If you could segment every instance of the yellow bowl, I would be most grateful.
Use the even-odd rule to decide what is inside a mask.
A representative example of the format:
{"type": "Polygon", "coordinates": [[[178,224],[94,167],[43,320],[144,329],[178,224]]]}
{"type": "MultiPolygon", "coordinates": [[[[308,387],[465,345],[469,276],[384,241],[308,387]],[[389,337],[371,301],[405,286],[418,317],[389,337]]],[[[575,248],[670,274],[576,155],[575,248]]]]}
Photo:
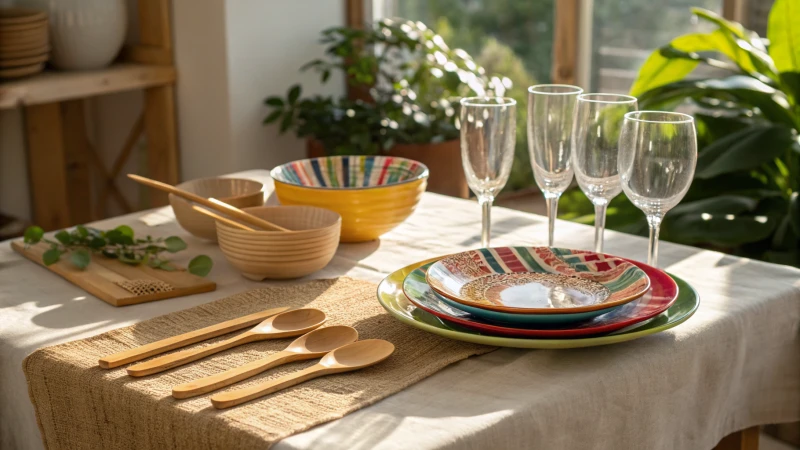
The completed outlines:
{"type": "Polygon", "coordinates": [[[374,240],[399,225],[413,213],[427,185],[428,169],[421,163],[405,158],[382,156],[332,156],[297,161],[279,166],[271,171],[278,200],[285,205],[308,205],[322,207],[339,213],[342,217],[341,242],[357,242],[374,240]]]}
{"type": "MultiPolygon", "coordinates": [[[[185,182],[175,186],[181,189],[207,198],[212,197],[236,207],[241,208],[260,206],[264,204],[263,184],[252,180],[233,178],[205,178],[185,182]]],[[[178,222],[185,230],[195,236],[213,241],[217,240],[215,220],[193,210],[191,202],[169,193],[169,200],[178,222]]]]}

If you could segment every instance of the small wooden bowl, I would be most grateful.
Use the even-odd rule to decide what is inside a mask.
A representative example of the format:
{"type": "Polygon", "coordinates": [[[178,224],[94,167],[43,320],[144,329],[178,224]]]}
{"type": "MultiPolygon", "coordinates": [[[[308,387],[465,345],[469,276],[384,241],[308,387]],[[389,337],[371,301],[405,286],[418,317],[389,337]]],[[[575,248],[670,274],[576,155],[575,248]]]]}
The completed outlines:
{"type": "Polygon", "coordinates": [[[318,241],[309,243],[300,243],[297,245],[292,245],[294,241],[290,242],[289,245],[283,245],[271,244],[262,248],[254,248],[253,245],[245,245],[229,241],[225,238],[225,245],[231,252],[235,252],[244,257],[253,256],[251,257],[301,255],[306,255],[311,251],[330,245],[331,238],[328,237],[318,241]]]}
{"type": "MultiPolygon", "coordinates": [[[[244,208],[264,205],[263,184],[252,180],[235,178],[205,178],[185,182],[175,186],[182,189],[207,198],[212,197],[238,208],[244,208]]],[[[195,236],[212,241],[217,241],[217,236],[215,220],[193,210],[191,202],[170,193],[169,200],[177,220],[181,227],[195,236]]]]}
{"type": "Polygon", "coordinates": [[[252,231],[240,230],[220,222],[216,223],[220,248],[227,260],[247,278],[255,280],[297,278],[313,273],[325,267],[333,257],[338,247],[341,229],[341,216],[337,213],[321,208],[306,206],[274,206],[266,207],[245,208],[245,211],[276,224],[292,230],[288,232],[274,231],[252,231]]]}
{"type": "Polygon", "coordinates": [[[302,235],[295,235],[292,240],[287,241],[284,236],[277,235],[271,236],[243,235],[241,232],[248,233],[244,230],[235,230],[233,234],[230,229],[226,229],[218,228],[217,235],[225,235],[228,242],[250,248],[255,242],[277,247],[286,247],[291,246],[295,248],[302,245],[318,245],[329,240],[331,235],[340,232],[334,227],[322,229],[313,229],[303,230],[302,235]]]}

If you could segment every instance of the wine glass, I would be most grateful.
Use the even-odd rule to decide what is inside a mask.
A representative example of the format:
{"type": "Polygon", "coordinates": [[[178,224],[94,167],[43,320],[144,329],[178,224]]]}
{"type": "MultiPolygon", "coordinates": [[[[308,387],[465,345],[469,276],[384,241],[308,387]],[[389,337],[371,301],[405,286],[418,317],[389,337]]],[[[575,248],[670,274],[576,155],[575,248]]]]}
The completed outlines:
{"type": "Polygon", "coordinates": [[[579,186],[595,207],[595,252],[603,253],[603,236],[605,225],[606,210],[608,203],[622,191],[617,164],[619,137],[624,115],[629,112],[637,110],[637,99],[632,96],[601,93],[597,94],[581,94],[577,96],[577,105],[575,111],[572,140],[572,164],[579,186]]]}
{"type": "Polygon", "coordinates": [[[577,96],[583,92],[581,88],[569,85],[551,84],[529,86],[527,128],[529,152],[535,179],[547,202],[547,211],[549,224],[548,245],[552,247],[554,243],[554,229],[559,196],[571,185],[573,174],[570,162],[571,138],[573,123],[573,112],[575,108],[577,96]]]}
{"type": "Polygon", "coordinates": [[[695,125],[693,117],[682,113],[655,111],[633,111],[625,114],[620,137],[619,146],[618,169],[623,190],[632,203],[645,213],[650,231],[647,263],[653,267],[657,264],[659,228],[665,214],[679,203],[689,189],[695,170],[697,159],[697,145],[695,125]]]}
{"type": "Polygon", "coordinates": [[[513,161],[516,136],[516,101],[510,98],[500,97],[471,97],[461,99],[460,128],[462,161],[468,184],[477,197],[482,210],[481,246],[485,248],[489,246],[490,238],[490,215],[491,205],[495,197],[507,182],[513,161]]]}

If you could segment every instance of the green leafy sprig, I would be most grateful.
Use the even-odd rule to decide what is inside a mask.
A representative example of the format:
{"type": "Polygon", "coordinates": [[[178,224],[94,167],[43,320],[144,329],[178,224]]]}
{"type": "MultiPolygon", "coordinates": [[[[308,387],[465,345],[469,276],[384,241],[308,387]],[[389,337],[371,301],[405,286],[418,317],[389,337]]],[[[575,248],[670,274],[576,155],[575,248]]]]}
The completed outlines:
{"type": "MultiPolygon", "coordinates": [[[[83,270],[90,264],[92,254],[98,254],[131,265],[146,265],[150,267],[167,271],[174,271],[178,269],[163,254],[178,253],[187,248],[187,244],[179,237],[154,238],[148,235],[144,239],[136,238],[131,227],[123,224],[111,230],[103,231],[90,227],[79,225],[71,230],[59,230],[52,238],[45,238],[43,228],[36,226],[28,227],[24,234],[24,243],[28,246],[44,241],[51,247],[43,253],[43,263],[48,266],[58,262],[64,255],[68,256],[70,263],[83,270]]],[[[209,273],[213,266],[211,258],[205,255],[199,255],[191,260],[188,267],[190,273],[203,277],[209,273]]]]}

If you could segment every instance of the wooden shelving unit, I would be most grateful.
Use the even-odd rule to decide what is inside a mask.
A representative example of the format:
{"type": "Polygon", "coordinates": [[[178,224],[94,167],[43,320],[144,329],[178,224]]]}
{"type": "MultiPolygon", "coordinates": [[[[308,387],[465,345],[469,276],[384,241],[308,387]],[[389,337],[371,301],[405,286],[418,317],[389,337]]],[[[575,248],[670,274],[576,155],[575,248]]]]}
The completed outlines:
{"type": "Polygon", "coordinates": [[[32,77],[6,82],[0,85],[0,109],[6,109],[71,100],[137,89],[174,84],[176,77],[176,70],[171,66],[161,66],[125,63],[120,63],[101,70],[81,72],[69,72],[47,71],[32,77]]]}
{"type": "MultiPolygon", "coordinates": [[[[24,115],[30,178],[30,188],[34,221],[47,230],[58,229],[98,219],[107,216],[106,205],[109,196],[128,212],[133,210],[114,182],[142,134],[146,135],[147,151],[147,176],[171,184],[178,183],[178,153],[174,95],[176,72],[174,68],[170,24],[170,0],[138,0],[140,44],[123,50],[123,61],[101,70],[74,72],[47,71],[32,77],[0,83],[0,109],[21,108],[24,115]],[[132,90],[144,90],[144,110],[133,125],[124,145],[111,168],[107,168],[86,135],[84,104],[86,98],[132,90]],[[96,203],[92,202],[92,173],[99,174],[103,180],[96,203]]],[[[153,192],[150,207],[168,203],[165,195],[153,192]]]]}

